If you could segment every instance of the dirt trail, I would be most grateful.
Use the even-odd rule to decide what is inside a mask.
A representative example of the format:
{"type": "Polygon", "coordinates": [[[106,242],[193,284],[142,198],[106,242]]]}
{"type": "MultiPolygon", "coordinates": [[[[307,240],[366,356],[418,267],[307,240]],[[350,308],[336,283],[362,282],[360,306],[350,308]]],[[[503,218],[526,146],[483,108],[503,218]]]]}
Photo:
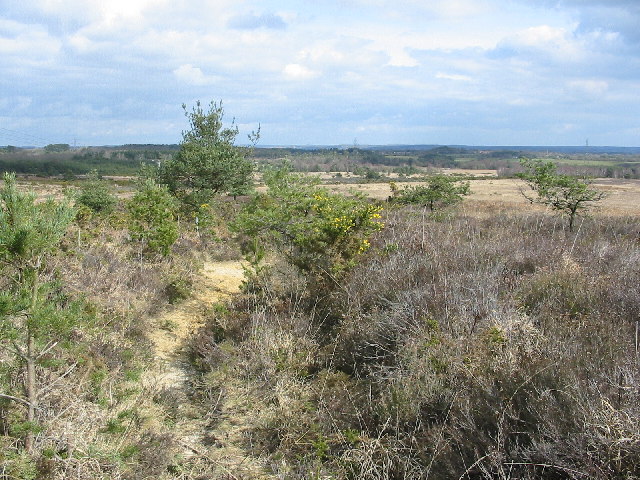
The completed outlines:
{"type": "Polygon", "coordinates": [[[206,312],[211,306],[238,291],[243,278],[243,272],[240,263],[236,261],[228,261],[224,262],[206,262],[197,280],[191,298],[179,304],[174,308],[164,313],[157,321],[157,329],[148,334],[155,347],[155,353],[158,359],[168,362],[169,369],[180,367],[175,361],[180,359],[185,342],[191,335],[204,325],[204,317],[206,312]]]}
{"type": "Polygon", "coordinates": [[[194,292],[190,298],[164,313],[155,322],[156,328],[148,333],[148,337],[153,343],[156,360],[153,369],[148,374],[147,379],[149,390],[157,392],[170,392],[175,425],[171,430],[177,437],[182,449],[182,456],[210,466],[210,472],[231,478],[262,479],[269,478],[258,459],[248,456],[242,447],[244,437],[243,433],[250,425],[242,399],[226,394],[217,407],[219,413],[215,428],[210,428],[211,419],[203,407],[194,404],[191,399],[193,388],[194,371],[187,358],[188,340],[204,324],[207,312],[212,306],[238,291],[243,278],[243,271],[240,263],[236,261],[220,262],[206,262],[195,283],[194,292]],[[214,438],[214,444],[204,440],[214,438]]]}

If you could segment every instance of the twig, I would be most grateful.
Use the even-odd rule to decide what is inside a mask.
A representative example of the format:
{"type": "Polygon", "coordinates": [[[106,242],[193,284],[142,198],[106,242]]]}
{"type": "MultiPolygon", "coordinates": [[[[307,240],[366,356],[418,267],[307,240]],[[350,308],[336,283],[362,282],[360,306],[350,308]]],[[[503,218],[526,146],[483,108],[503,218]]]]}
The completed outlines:
{"type": "Polygon", "coordinates": [[[181,440],[180,443],[183,447],[188,449],[200,456],[211,463],[221,468],[234,480],[241,480],[240,477],[235,476],[229,469],[219,462],[214,460],[208,455],[204,452],[189,444],[181,440]]]}
{"type": "Polygon", "coordinates": [[[61,380],[68,375],[75,369],[78,364],[76,361],[65,373],[64,373],[46,387],[42,389],[38,392],[36,396],[39,397],[45,393],[49,391],[61,380]]]}
{"type": "Polygon", "coordinates": [[[573,251],[575,246],[582,226],[584,222],[584,217],[583,217],[577,232],[576,233],[572,246],[569,252],[569,255],[571,255],[573,251]]]}
{"type": "Polygon", "coordinates": [[[482,461],[488,457],[492,456],[494,453],[494,451],[483,456],[478,459],[463,472],[458,479],[458,480],[462,480],[465,476],[467,476],[472,469],[477,465],[481,463],[482,461]]]}
{"type": "Polygon", "coordinates": [[[5,398],[3,399],[11,400],[16,402],[21,403],[27,406],[33,406],[30,402],[24,399],[17,397],[5,394],[0,394],[0,398],[5,398]]]}
{"type": "Polygon", "coordinates": [[[516,466],[531,466],[547,468],[552,468],[563,471],[573,474],[588,478],[595,478],[589,474],[568,468],[556,465],[550,464],[537,463],[521,462],[507,462],[503,465],[516,466]]]}
{"type": "Polygon", "coordinates": [[[49,343],[49,345],[37,355],[36,359],[38,359],[44,356],[45,355],[59,343],[58,341],[53,341],[49,343]]]}

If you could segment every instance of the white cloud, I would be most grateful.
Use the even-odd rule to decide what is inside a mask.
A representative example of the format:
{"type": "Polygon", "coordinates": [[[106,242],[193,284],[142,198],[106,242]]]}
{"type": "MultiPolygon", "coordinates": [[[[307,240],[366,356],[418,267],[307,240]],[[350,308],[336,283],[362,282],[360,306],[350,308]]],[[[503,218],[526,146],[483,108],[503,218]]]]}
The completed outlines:
{"type": "Polygon", "coordinates": [[[595,96],[601,96],[607,92],[609,88],[608,82],[601,80],[584,79],[569,81],[567,85],[571,91],[576,91],[595,96]]]}
{"type": "Polygon", "coordinates": [[[55,57],[61,50],[62,42],[58,39],[49,35],[44,27],[37,25],[20,24],[16,22],[4,21],[0,25],[0,53],[7,56],[15,56],[18,63],[30,63],[34,64],[49,63],[53,62],[55,57]]]}
{"type": "Polygon", "coordinates": [[[244,14],[233,16],[228,20],[227,25],[231,28],[243,30],[250,30],[262,28],[280,30],[286,28],[286,23],[281,16],[271,13],[264,13],[260,15],[257,15],[253,13],[244,14]]]}
{"type": "Polygon", "coordinates": [[[27,0],[23,2],[26,8],[41,12],[47,15],[69,17],[85,23],[96,21],[108,23],[120,20],[139,20],[144,18],[144,14],[150,10],[162,10],[167,4],[169,0],[52,0],[41,0],[31,1],[27,0]]]}
{"type": "Polygon", "coordinates": [[[343,0],[339,3],[350,5],[349,4],[362,8],[377,8],[383,10],[392,16],[399,18],[415,17],[416,15],[429,16],[434,16],[438,18],[449,18],[476,17],[481,14],[494,10],[493,2],[486,0],[432,0],[428,1],[420,0],[405,0],[400,4],[394,0],[343,0]]]}
{"type": "Polygon", "coordinates": [[[470,82],[473,80],[470,76],[457,74],[450,74],[439,72],[436,74],[436,78],[441,79],[443,79],[455,81],[470,82]]]}
{"type": "Polygon", "coordinates": [[[203,73],[201,69],[190,64],[185,64],[172,71],[173,73],[179,81],[190,85],[199,86],[211,85],[221,81],[220,77],[214,76],[208,76],[203,73]]]}
{"type": "Polygon", "coordinates": [[[444,17],[475,17],[488,11],[493,11],[493,9],[490,2],[479,0],[443,0],[445,1],[423,2],[426,9],[431,9],[444,17]]]}
{"type": "Polygon", "coordinates": [[[517,55],[521,53],[529,57],[533,53],[543,54],[557,61],[568,61],[573,62],[583,60],[587,52],[585,51],[583,42],[574,36],[564,28],[558,28],[547,25],[538,25],[519,31],[502,41],[497,50],[517,55]]]}
{"type": "Polygon", "coordinates": [[[300,64],[296,63],[292,63],[286,65],[283,70],[284,75],[288,78],[295,80],[309,80],[315,78],[319,76],[319,72],[314,71],[300,64]]]}
{"type": "MultiPolygon", "coordinates": [[[[32,98],[14,121],[54,114],[72,103],[92,107],[76,113],[88,119],[99,114],[115,139],[121,118],[135,118],[146,127],[131,132],[152,132],[154,121],[163,136],[171,125],[180,125],[180,104],[210,95],[223,99],[230,112],[244,123],[263,122],[264,142],[294,142],[299,132],[314,144],[341,134],[350,142],[358,126],[384,125],[388,141],[394,136],[424,144],[421,134],[443,134],[461,143],[466,138],[514,138],[524,138],[531,132],[554,131],[561,138],[557,125],[588,123],[584,98],[595,100],[587,107],[621,125],[620,108],[640,109],[637,78],[640,53],[630,42],[630,27],[638,19],[636,2],[617,0],[541,0],[536,2],[491,0],[406,0],[328,0],[324,2],[296,2],[241,0],[25,0],[4,3],[0,19],[0,49],[6,61],[0,67],[0,88],[5,98],[32,98]],[[287,125],[294,111],[299,120],[287,125]]],[[[621,135],[631,138],[629,121],[626,117],[621,135]]],[[[364,144],[383,140],[373,135],[372,139],[358,138],[364,144]]],[[[7,107],[0,104],[0,116],[6,116],[7,107]]],[[[70,112],[66,121],[76,123],[70,112]]]]}
{"type": "Polygon", "coordinates": [[[403,48],[387,48],[386,51],[389,56],[389,60],[386,64],[390,66],[403,67],[414,67],[419,65],[419,62],[414,58],[403,48]]]}

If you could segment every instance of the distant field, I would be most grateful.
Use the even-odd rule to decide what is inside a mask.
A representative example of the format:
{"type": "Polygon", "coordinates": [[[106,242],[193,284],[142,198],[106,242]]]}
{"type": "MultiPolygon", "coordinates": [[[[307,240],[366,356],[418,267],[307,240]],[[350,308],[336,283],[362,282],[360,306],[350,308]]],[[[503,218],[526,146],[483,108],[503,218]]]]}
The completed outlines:
{"type": "MultiPolygon", "coordinates": [[[[496,178],[496,170],[442,169],[446,173],[453,174],[472,175],[483,179],[470,180],[472,194],[465,198],[465,204],[496,205],[533,208],[542,208],[537,206],[531,206],[521,193],[521,189],[527,188],[525,183],[516,179],[496,178]]],[[[597,203],[597,211],[603,214],[614,215],[640,215],[640,180],[632,179],[607,179],[603,178],[594,180],[594,186],[607,192],[608,196],[602,201],[597,203]]],[[[342,179],[350,183],[329,183],[338,180],[335,176],[337,172],[316,174],[327,184],[326,188],[335,192],[347,193],[356,191],[378,200],[386,200],[391,194],[389,182],[359,183],[360,178],[341,171],[342,179]]],[[[19,184],[36,192],[40,197],[53,196],[59,198],[63,196],[63,190],[68,186],[60,182],[45,180],[35,181],[21,180],[19,184]]],[[[130,177],[109,177],[114,183],[114,187],[119,197],[126,198],[131,195],[130,177]]],[[[399,175],[391,174],[388,176],[401,188],[407,185],[419,185],[420,182],[403,182],[399,175]]]]}
{"type": "MultiPolygon", "coordinates": [[[[598,203],[597,211],[610,215],[640,215],[640,180],[606,179],[599,179],[594,182],[594,186],[607,192],[608,196],[602,201],[598,203]]],[[[521,189],[527,188],[524,182],[514,179],[496,179],[486,180],[470,180],[472,194],[465,198],[465,203],[497,204],[512,205],[518,208],[525,205],[529,208],[529,203],[521,193],[521,189]]],[[[327,186],[331,191],[340,192],[358,191],[374,199],[385,200],[392,194],[388,183],[367,183],[369,184],[331,185],[327,186]]],[[[397,186],[416,185],[420,183],[409,183],[397,182],[397,186]]]]}

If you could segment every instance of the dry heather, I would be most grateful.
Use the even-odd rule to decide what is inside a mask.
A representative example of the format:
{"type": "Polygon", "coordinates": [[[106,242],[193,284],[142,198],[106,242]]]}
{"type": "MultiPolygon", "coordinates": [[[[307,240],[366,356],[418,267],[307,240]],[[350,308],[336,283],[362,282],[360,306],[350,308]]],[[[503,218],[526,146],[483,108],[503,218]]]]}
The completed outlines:
{"type": "MultiPolygon", "coordinates": [[[[168,303],[178,303],[190,294],[191,285],[204,257],[203,250],[212,246],[188,231],[183,235],[170,258],[141,258],[135,245],[128,241],[126,232],[121,225],[121,212],[106,218],[95,217],[73,227],[58,254],[50,259],[47,278],[56,282],[65,295],[83,299],[84,316],[92,321],[75,330],[70,341],[63,342],[43,358],[37,372],[42,389],[39,395],[38,418],[40,425],[36,437],[34,457],[21,453],[20,434],[12,431],[12,425],[19,424],[21,405],[0,402],[0,478],[17,479],[113,479],[176,478],[175,471],[182,469],[187,478],[201,467],[197,463],[190,465],[181,458],[183,448],[172,430],[171,406],[163,391],[142,381],[157,371],[152,341],[146,336],[154,324],[152,320],[168,303]]],[[[0,352],[0,373],[8,382],[2,385],[3,392],[21,394],[20,366],[0,352]]]]}
{"type": "Polygon", "coordinates": [[[404,209],[388,212],[386,226],[359,265],[331,291],[320,291],[296,273],[274,264],[269,276],[255,279],[249,293],[237,299],[233,311],[216,313],[195,343],[195,353],[210,388],[221,392],[230,383],[245,392],[253,427],[244,434],[254,455],[268,458],[275,474],[281,478],[422,479],[634,479],[640,470],[640,361],[636,334],[640,307],[640,233],[636,217],[598,217],[584,220],[575,234],[567,232],[563,220],[545,213],[477,203],[459,212],[428,216],[421,210],[404,209]]]}
{"type": "MultiPolygon", "coordinates": [[[[0,477],[32,479],[257,479],[261,478],[430,479],[638,479],[640,468],[640,357],[639,353],[640,271],[639,183],[632,181],[600,182],[611,194],[593,216],[579,220],[575,233],[568,233],[563,219],[524,204],[514,180],[474,180],[474,196],[456,211],[429,213],[411,208],[387,211],[385,225],[357,266],[330,288],[318,285],[277,259],[247,283],[229,304],[219,302],[240,282],[238,263],[207,263],[205,259],[228,260],[237,254],[231,242],[209,242],[189,231],[181,237],[170,259],[144,259],[128,240],[120,216],[87,221],[68,236],[49,273],[69,295],[82,296],[94,323],[75,332],[71,342],[44,358],[38,372],[45,389],[40,402],[35,462],[20,452],[19,437],[9,429],[19,416],[19,406],[0,402],[0,477]]],[[[20,392],[19,368],[0,352],[1,370],[9,391],[20,392]]],[[[363,185],[380,198],[388,197],[387,185],[363,185]]]]}

